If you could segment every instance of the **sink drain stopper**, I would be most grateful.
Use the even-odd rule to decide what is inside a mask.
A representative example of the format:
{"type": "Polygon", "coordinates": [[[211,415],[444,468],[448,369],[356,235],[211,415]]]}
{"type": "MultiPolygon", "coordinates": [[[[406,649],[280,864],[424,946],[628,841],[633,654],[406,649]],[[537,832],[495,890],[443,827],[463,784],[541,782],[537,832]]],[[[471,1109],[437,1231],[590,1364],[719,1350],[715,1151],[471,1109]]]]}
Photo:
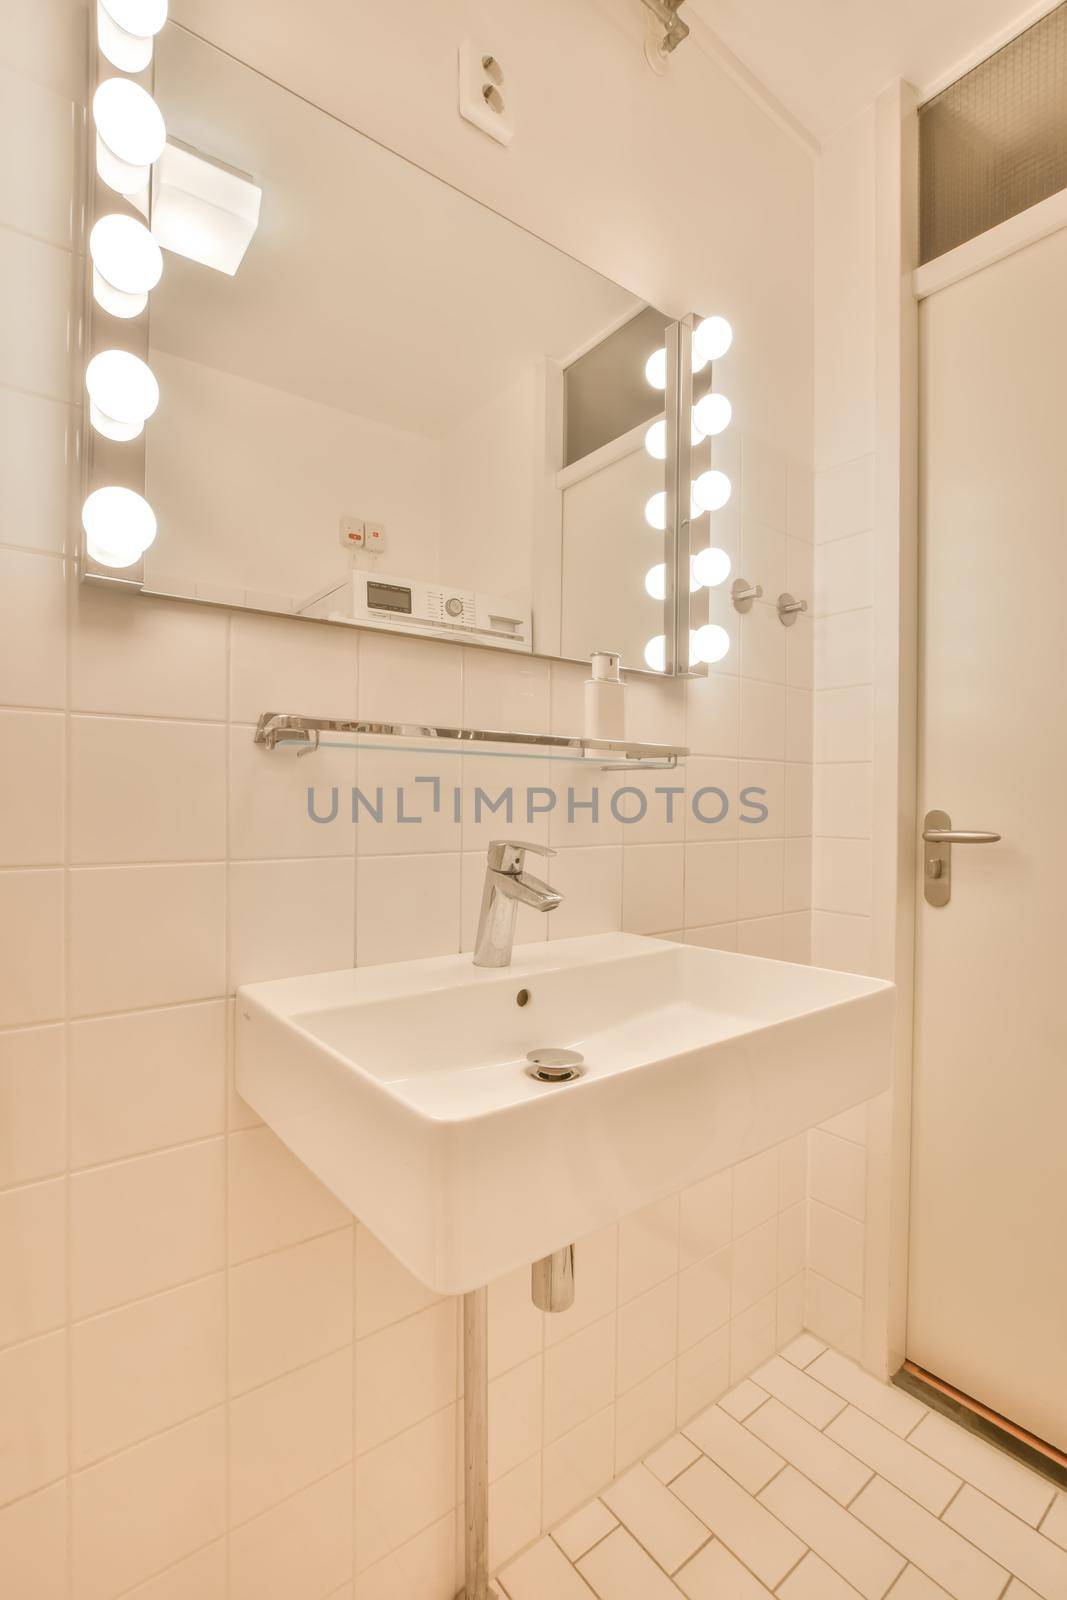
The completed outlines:
{"type": "Polygon", "coordinates": [[[527,1075],[540,1082],[559,1083],[571,1081],[582,1076],[584,1069],[584,1057],[578,1052],[554,1048],[541,1048],[528,1053],[527,1060],[530,1064],[526,1069],[527,1075]]]}

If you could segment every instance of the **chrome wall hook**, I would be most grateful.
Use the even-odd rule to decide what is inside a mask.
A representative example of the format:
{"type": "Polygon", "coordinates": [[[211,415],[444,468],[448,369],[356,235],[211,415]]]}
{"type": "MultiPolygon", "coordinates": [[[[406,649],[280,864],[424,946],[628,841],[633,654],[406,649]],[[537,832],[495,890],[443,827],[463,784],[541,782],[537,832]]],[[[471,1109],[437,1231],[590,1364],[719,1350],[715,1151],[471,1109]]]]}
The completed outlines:
{"type": "Polygon", "coordinates": [[[742,614],[749,612],[755,600],[761,598],[763,594],[762,586],[758,584],[750,584],[747,579],[740,577],[733,584],[731,590],[732,603],[737,611],[742,614]]]}
{"type": "Polygon", "coordinates": [[[778,597],[777,608],[778,617],[783,626],[790,627],[794,625],[799,614],[807,611],[808,605],[806,601],[796,599],[786,591],[778,597]]]}

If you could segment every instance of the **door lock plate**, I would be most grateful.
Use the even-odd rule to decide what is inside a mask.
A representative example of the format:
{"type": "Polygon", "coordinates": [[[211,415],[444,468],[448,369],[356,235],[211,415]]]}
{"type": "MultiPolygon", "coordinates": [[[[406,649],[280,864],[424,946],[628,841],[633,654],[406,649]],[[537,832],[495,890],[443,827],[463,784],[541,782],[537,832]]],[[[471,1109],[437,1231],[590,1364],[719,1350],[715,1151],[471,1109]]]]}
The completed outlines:
{"type": "MultiPolygon", "coordinates": [[[[949,903],[951,896],[951,878],[952,848],[950,842],[924,841],[924,893],[927,903],[935,907],[944,907],[949,903]]],[[[952,828],[950,817],[943,810],[930,810],[924,818],[924,831],[952,828]]]]}

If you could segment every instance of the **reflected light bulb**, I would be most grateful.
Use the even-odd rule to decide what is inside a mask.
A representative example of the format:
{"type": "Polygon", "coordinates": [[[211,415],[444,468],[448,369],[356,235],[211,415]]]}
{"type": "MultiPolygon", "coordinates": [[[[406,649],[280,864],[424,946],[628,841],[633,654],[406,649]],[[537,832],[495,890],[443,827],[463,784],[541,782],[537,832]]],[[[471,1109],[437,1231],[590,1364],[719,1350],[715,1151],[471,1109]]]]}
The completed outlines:
{"type": "Polygon", "coordinates": [[[730,323],[722,316],[712,316],[701,321],[694,331],[693,338],[694,350],[699,350],[705,362],[714,361],[725,355],[732,345],[733,333],[730,323]]]}
{"type": "Polygon", "coordinates": [[[97,170],[103,182],[121,194],[128,195],[137,193],[147,185],[151,166],[161,155],[166,144],[166,131],[163,118],[156,103],[144,88],[128,79],[110,78],[99,85],[93,99],[93,118],[97,133],[97,170]]]}
{"type": "Polygon", "coordinates": [[[647,430],[644,439],[645,450],[654,459],[663,461],[666,457],[666,422],[664,418],[652,423],[647,430]]]}
{"type": "Polygon", "coordinates": [[[708,357],[700,351],[694,339],[691,349],[691,370],[694,375],[703,370],[708,365],[708,357]]]}
{"type": "Polygon", "coordinates": [[[695,431],[702,437],[711,437],[722,433],[729,424],[732,417],[732,405],[724,394],[710,393],[701,398],[693,408],[693,422],[695,431]]]}
{"type": "Polygon", "coordinates": [[[657,635],[647,642],[644,649],[644,658],[647,666],[652,670],[658,672],[665,672],[666,654],[666,641],[664,635],[657,635]]]}
{"type": "Polygon", "coordinates": [[[140,433],[144,423],[155,411],[159,402],[159,387],[154,375],[146,363],[129,352],[109,349],[91,359],[86,372],[86,387],[94,410],[105,421],[133,431],[125,434],[112,432],[93,416],[94,425],[109,437],[134,438],[140,433]]]}
{"type": "Polygon", "coordinates": [[[713,664],[723,659],[730,650],[730,637],[726,629],[717,624],[705,624],[690,633],[690,664],[713,664]]]}
{"type": "Polygon", "coordinates": [[[698,552],[693,556],[691,565],[696,587],[712,588],[721,585],[729,577],[731,570],[731,561],[725,550],[712,546],[698,552]]]}
{"type": "Polygon", "coordinates": [[[650,527],[658,531],[663,531],[666,527],[666,503],[667,497],[665,491],[659,491],[650,497],[645,506],[644,511],[645,520],[650,527]]]}
{"type": "Polygon", "coordinates": [[[731,497],[732,488],[729,476],[715,468],[701,474],[692,485],[692,496],[695,503],[701,510],[716,511],[725,506],[731,497]]]}
{"type": "Polygon", "coordinates": [[[111,13],[111,9],[129,11],[130,7],[121,7],[117,1],[110,10],[105,0],[100,0],[97,9],[97,40],[100,51],[109,63],[125,73],[141,73],[151,64],[153,52],[153,38],[144,21],[137,21],[137,28],[144,31],[136,31],[118,22],[111,13]]]}
{"type": "Polygon", "coordinates": [[[645,366],[645,377],[650,386],[663,391],[666,387],[666,374],[667,356],[665,348],[660,348],[649,357],[645,366]]]}
{"type": "Polygon", "coordinates": [[[126,319],[140,315],[147,308],[149,290],[158,284],[163,268],[162,252],[148,229],[136,219],[122,214],[111,214],[100,219],[93,228],[89,243],[93,267],[93,295],[97,304],[112,315],[126,319]]]}
{"type": "Polygon", "coordinates": [[[658,601],[663,601],[666,596],[666,563],[660,563],[650,568],[646,574],[644,582],[646,591],[651,598],[658,601]]]}
{"type": "Polygon", "coordinates": [[[82,523],[86,536],[88,553],[98,564],[115,568],[125,568],[134,564],[155,539],[157,530],[156,517],[150,505],[142,496],[127,488],[109,486],[96,490],[87,497],[82,510],[82,523]]]}
{"type": "Polygon", "coordinates": [[[100,0],[100,9],[107,13],[113,22],[127,33],[139,38],[152,37],[162,29],[168,17],[168,0],[100,0]]]}

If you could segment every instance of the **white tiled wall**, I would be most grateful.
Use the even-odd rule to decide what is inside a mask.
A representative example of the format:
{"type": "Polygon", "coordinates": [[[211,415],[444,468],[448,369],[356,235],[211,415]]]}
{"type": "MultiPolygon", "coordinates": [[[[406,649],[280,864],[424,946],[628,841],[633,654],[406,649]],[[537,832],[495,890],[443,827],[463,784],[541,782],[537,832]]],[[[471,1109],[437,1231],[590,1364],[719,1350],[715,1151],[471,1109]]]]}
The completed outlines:
{"type": "MultiPolygon", "coordinates": [[[[0,501],[0,1411],[0,1587],[24,1600],[293,1600],[361,1600],[453,1592],[458,1374],[456,1307],[427,1297],[252,1115],[231,1087],[229,997],[243,980],[470,947],[488,826],[436,819],[412,845],[404,828],[315,827],[302,816],[304,786],[395,781],[395,757],[323,751],[309,763],[252,748],[251,725],[262,710],[291,704],[317,713],[501,721],[493,706],[521,706],[523,726],[579,727],[582,670],[78,589],[65,556],[78,397],[71,286],[80,279],[71,197],[84,62],[74,4],[16,0],[0,67],[0,139],[6,152],[33,147],[34,168],[11,158],[0,169],[0,501]]],[[[794,1333],[803,1319],[807,1230],[803,1140],[659,1205],[580,1247],[578,1307],[547,1325],[531,1308],[524,1274],[492,1288],[495,1559],[523,1545],[794,1333]]],[[[803,595],[812,580],[810,471],[752,434],[734,442],[737,495],[721,539],[766,597],[744,621],[728,613],[735,650],[707,682],[630,686],[631,731],[694,746],[687,784],[767,788],[772,813],[756,839],[732,818],[711,839],[688,818],[570,834],[554,819],[539,826],[561,849],[552,871],[568,899],[553,921],[527,921],[524,938],[621,927],[802,960],[809,954],[813,628],[806,617],[786,637],[771,609],[780,585],[803,595]]],[[[823,1282],[842,1275],[830,1243],[823,1282]]]]}
{"type": "Polygon", "coordinates": [[[874,116],[871,110],[826,145],[817,183],[816,392],[814,750],[812,888],[812,953],[817,964],[855,971],[872,971],[872,848],[874,663],[875,393],[874,116]]]}

